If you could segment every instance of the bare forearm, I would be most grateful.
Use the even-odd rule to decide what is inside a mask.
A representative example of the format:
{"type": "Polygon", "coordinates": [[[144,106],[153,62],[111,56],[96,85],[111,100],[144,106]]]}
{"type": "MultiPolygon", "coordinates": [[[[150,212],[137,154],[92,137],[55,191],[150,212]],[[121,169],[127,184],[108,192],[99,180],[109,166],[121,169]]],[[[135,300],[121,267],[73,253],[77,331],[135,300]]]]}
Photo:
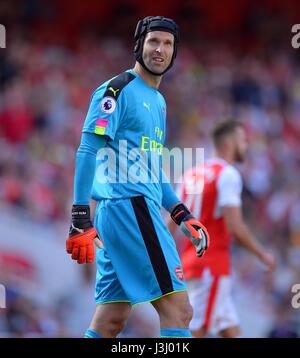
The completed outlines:
{"type": "Polygon", "coordinates": [[[270,270],[274,270],[276,264],[276,260],[274,256],[266,251],[254,237],[250,230],[244,221],[242,215],[241,209],[238,205],[237,207],[223,207],[222,210],[223,216],[229,231],[244,248],[258,257],[270,270]]]}
{"type": "Polygon", "coordinates": [[[263,249],[262,247],[257,241],[252,234],[250,230],[247,225],[243,222],[239,222],[241,223],[236,224],[232,231],[232,233],[238,242],[246,249],[250,252],[257,256],[258,258],[262,258],[263,249]]]}

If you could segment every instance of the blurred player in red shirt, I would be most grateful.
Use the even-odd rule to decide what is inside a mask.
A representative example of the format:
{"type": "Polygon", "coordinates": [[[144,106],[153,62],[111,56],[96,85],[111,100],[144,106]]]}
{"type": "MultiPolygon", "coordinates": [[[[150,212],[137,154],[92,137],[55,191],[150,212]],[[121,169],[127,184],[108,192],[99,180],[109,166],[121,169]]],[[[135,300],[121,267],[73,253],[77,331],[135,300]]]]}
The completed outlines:
{"type": "MultiPolygon", "coordinates": [[[[194,167],[184,174],[184,178],[177,191],[178,196],[193,212],[196,218],[205,225],[210,235],[210,247],[204,256],[200,259],[194,255],[194,247],[188,239],[184,240],[181,256],[184,274],[188,284],[189,296],[194,312],[190,327],[194,337],[202,337],[207,333],[218,334],[223,337],[231,338],[240,336],[239,320],[231,298],[230,253],[231,235],[251,253],[255,255],[272,271],[275,266],[275,258],[263,248],[256,240],[243,220],[241,206],[242,180],[240,174],[233,164],[243,161],[248,146],[245,132],[241,123],[232,119],[217,125],[213,132],[213,139],[216,152],[215,158],[209,160],[201,167],[194,167]]],[[[174,226],[170,223],[169,228],[174,234],[174,226]]]]}

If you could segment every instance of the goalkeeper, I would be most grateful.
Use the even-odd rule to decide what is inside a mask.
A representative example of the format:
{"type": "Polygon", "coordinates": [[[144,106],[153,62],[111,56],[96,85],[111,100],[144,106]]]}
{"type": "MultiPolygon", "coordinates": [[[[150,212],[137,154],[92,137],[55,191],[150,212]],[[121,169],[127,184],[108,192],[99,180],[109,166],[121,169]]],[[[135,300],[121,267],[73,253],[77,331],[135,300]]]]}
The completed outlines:
{"type": "Polygon", "coordinates": [[[200,222],[196,220],[175,194],[161,168],[161,149],[164,145],[166,125],[166,102],[158,90],[163,74],[170,69],[176,56],[179,37],[178,27],[173,20],[157,16],[145,18],[137,23],[134,52],[136,60],[134,68],[126,71],[101,85],[93,94],[82,132],[81,143],[77,151],[74,184],[74,204],[72,210],[72,223],[66,244],[68,253],[80,264],[94,262],[94,242],[98,247],[96,253],[97,272],[96,277],[96,310],[85,336],[90,338],[115,337],[124,328],[133,304],[150,301],[160,316],[161,337],[190,337],[189,324],[192,317],[192,310],[187,294],[180,261],[174,241],[162,219],[160,212],[161,205],[170,212],[172,218],[190,238],[195,246],[195,255],[202,256],[208,245],[208,233],[200,222]],[[97,202],[94,227],[90,219],[89,201],[91,197],[97,202]],[[137,181],[135,175],[142,179],[137,181]]]}

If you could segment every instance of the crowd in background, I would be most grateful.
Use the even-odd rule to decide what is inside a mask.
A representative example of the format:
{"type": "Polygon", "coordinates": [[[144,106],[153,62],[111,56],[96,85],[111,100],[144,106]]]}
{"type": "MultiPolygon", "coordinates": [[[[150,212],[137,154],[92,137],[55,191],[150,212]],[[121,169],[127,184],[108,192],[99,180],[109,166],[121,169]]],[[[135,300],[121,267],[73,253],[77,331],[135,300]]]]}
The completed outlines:
{"type": "MultiPolygon", "coordinates": [[[[240,166],[244,181],[244,203],[243,208],[246,220],[260,241],[277,256],[278,268],[273,275],[263,274],[258,262],[236,246],[233,251],[234,269],[238,283],[251,288],[256,298],[267,296],[271,306],[262,305],[261,310],[274,316],[274,326],[269,336],[296,335],[300,333],[300,316],[290,305],[292,285],[300,281],[300,149],[300,79],[299,60],[287,52],[281,50],[242,54],[220,41],[209,44],[181,44],[175,67],[165,76],[160,90],[167,100],[167,136],[166,143],[168,147],[203,147],[206,158],[213,154],[210,133],[216,122],[223,118],[234,117],[243,122],[247,131],[250,145],[246,162],[240,166]]],[[[74,160],[91,94],[102,82],[134,65],[132,50],[126,42],[113,38],[100,39],[90,36],[78,38],[76,49],[26,41],[21,37],[10,45],[0,56],[0,195],[1,207],[14,207],[29,221],[50,225],[57,222],[69,223],[73,189],[74,160]]],[[[31,326],[33,333],[42,334],[43,330],[32,317],[37,316],[36,311],[25,301],[12,300],[15,305],[12,309],[0,314],[6,320],[0,320],[0,328],[13,335],[23,335],[31,326]],[[17,321],[22,323],[23,330],[16,324],[15,315],[23,306],[24,318],[17,321]]],[[[40,319],[53,327],[58,320],[63,325],[62,314],[56,312],[53,319],[40,319]]]]}

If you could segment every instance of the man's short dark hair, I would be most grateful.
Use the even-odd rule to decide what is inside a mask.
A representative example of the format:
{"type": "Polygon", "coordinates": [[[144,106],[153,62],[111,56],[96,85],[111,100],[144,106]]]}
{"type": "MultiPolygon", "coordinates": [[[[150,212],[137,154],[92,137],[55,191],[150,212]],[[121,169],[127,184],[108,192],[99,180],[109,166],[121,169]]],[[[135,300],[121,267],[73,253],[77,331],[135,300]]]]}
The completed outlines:
{"type": "Polygon", "coordinates": [[[242,123],[236,120],[232,119],[230,119],[217,123],[212,133],[213,141],[215,146],[218,147],[223,140],[225,136],[232,134],[235,130],[235,129],[239,127],[243,127],[242,123]]]}

